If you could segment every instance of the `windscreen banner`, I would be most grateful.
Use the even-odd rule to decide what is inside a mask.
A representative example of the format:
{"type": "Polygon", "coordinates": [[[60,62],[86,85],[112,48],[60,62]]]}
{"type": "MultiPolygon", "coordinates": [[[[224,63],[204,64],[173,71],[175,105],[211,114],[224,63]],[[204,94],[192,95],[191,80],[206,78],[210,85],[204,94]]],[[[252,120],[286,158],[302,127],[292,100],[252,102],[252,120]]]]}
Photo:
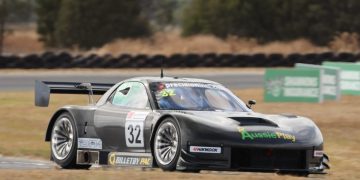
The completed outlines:
{"type": "Polygon", "coordinates": [[[338,68],[341,70],[340,75],[340,84],[341,92],[342,94],[355,95],[360,95],[360,64],[356,63],[342,62],[330,62],[326,61],[322,63],[324,67],[333,67],[338,68]]]}
{"type": "Polygon", "coordinates": [[[340,72],[341,72],[339,68],[322,66],[320,65],[306,64],[300,63],[296,63],[295,66],[296,69],[301,69],[305,70],[310,69],[320,70],[321,84],[321,90],[323,97],[324,100],[340,100],[341,96],[340,79],[340,72]]]}
{"type": "Polygon", "coordinates": [[[265,86],[264,95],[264,101],[267,102],[323,102],[323,98],[321,84],[321,69],[274,69],[270,68],[266,70],[264,78],[264,88],[265,86]]]}

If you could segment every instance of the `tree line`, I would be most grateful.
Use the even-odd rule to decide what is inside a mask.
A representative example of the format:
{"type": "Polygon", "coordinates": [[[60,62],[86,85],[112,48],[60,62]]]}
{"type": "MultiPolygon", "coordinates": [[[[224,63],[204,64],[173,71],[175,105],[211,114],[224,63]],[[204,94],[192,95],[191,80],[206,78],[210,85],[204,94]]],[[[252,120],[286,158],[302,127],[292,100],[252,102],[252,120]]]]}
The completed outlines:
{"type": "Polygon", "coordinates": [[[224,1],[220,0],[193,0],[190,6],[188,6],[184,13],[183,30],[183,35],[190,35],[202,33],[212,34],[224,38],[230,35],[241,37],[255,38],[262,42],[267,42],[277,40],[286,41],[301,38],[306,38],[319,45],[326,45],[335,36],[342,32],[351,32],[360,33],[360,1],[356,0],[320,0],[316,1],[312,0],[228,0],[224,1]]]}
{"type": "MultiPolygon", "coordinates": [[[[223,39],[232,36],[248,38],[254,38],[263,43],[276,40],[287,41],[299,38],[306,38],[318,45],[326,45],[337,35],[343,32],[360,33],[360,0],[323,0],[319,1],[309,0],[133,0],[129,1],[125,0],[0,0],[11,2],[12,6],[18,2],[23,7],[27,7],[26,2],[34,8],[24,8],[18,13],[23,15],[20,19],[30,17],[25,13],[33,9],[36,13],[36,17],[38,32],[42,41],[49,47],[76,47],[84,49],[99,47],[117,38],[134,38],[150,36],[154,31],[161,31],[169,27],[181,28],[183,37],[199,34],[211,34],[223,39]]],[[[5,14],[0,12],[0,21],[5,14]]],[[[19,16],[13,16],[14,21],[19,16]]],[[[2,9],[0,2],[0,11],[2,9]]]]}

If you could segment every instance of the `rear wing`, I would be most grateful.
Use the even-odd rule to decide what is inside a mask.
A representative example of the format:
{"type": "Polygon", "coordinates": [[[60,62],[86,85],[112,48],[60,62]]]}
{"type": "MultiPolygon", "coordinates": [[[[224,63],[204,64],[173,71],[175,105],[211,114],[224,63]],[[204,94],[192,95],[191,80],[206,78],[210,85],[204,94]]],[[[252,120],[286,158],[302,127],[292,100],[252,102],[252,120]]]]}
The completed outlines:
{"type": "Polygon", "coordinates": [[[89,102],[92,95],[101,95],[103,94],[115,84],[97,83],[91,83],[69,82],[58,82],[40,81],[36,80],[35,83],[35,105],[41,107],[45,107],[49,106],[50,94],[89,94],[89,102]]]}

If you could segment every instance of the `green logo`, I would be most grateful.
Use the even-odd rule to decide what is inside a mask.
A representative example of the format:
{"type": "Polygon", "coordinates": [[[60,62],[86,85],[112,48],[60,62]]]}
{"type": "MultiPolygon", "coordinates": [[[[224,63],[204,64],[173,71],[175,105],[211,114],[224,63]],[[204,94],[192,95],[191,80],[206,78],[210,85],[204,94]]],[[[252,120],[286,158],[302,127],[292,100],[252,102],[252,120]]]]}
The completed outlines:
{"type": "Polygon", "coordinates": [[[160,93],[162,97],[175,96],[176,94],[175,95],[175,90],[173,89],[163,89],[160,93]]]}
{"type": "Polygon", "coordinates": [[[242,139],[242,140],[246,140],[263,139],[282,139],[287,140],[293,142],[295,142],[295,137],[294,135],[278,132],[249,132],[244,129],[245,128],[238,127],[238,131],[240,132],[242,139]]]}

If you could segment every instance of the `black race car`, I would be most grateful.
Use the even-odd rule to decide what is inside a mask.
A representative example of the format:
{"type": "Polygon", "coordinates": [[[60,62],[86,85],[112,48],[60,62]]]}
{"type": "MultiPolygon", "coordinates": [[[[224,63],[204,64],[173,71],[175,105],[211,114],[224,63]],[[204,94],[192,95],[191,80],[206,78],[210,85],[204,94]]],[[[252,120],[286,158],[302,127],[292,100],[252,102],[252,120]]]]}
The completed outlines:
{"type": "Polygon", "coordinates": [[[250,107],[256,102],[252,101],[247,105],[239,99],[225,87],[218,83],[200,79],[161,77],[140,77],[126,80],[116,84],[49,82],[35,81],[35,101],[37,106],[48,106],[50,93],[79,94],[89,94],[90,105],[86,106],[67,105],[59,109],[50,120],[46,134],[45,141],[50,141],[51,147],[51,159],[63,168],[88,168],[93,164],[116,166],[128,166],[159,167],[166,171],[180,170],[185,171],[218,170],[276,172],[304,174],[315,173],[324,173],[328,166],[328,158],[323,151],[323,137],[317,126],[308,118],[292,115],[267,115],[253,112],[250,107]],[[96,103],[92,103],[92,94],[103,95],[96,103]]]}

